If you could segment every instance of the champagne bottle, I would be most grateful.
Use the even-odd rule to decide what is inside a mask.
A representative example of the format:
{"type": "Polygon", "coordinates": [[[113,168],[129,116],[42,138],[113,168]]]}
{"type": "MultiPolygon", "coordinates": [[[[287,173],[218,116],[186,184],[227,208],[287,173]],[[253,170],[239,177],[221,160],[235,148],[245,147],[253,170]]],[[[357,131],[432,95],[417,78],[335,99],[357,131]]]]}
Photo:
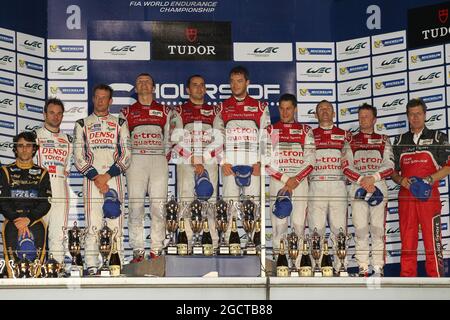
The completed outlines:
{"type": "Polygon", "coordinates": [[[111,276],[116,277],[120,275],[121,271],[121,263],[120,258],[117,247],[117,240],[114,240],[109,263],[109,267],[111,275],[111,276]]]}
{"type": "Polygon", "coordinates": [[[277,260],[276,269],[277,277],[288,277],[289,275],[289,268],[284,245],[284,241],[280,239],[280,247],[278,256],[277,260]]]}
{"type": "Polygon", "coordinates": [[[308,245],[307,241],[304,241],[303,243],[302,256],[300,262],[300,266],[299,270],[300,276],[305,277],[311,277],[312,275],[312,263],[310,258],[308,245]]]}
{"type": "Polygon", "coordinates": [[[185,225],[184,218],[181,218],[179,222],[179,230],[177,248],[179,256],[180,255],[187,255],[188,253],[188,240],[187,235],[185,229],[185,225]]]}
{"type": "Polygon", "coordinates": [[[261,243],[261,223],[260,219],[257,219],[255,225],[255,230],[254,234],[253,241],[258,250],[260,249],[261,243]]]}
{"type": "Polygon", "coordinates": [[[202,243],[203,249],[203,253],[205,256],[209,256],[213,255],[213,244],[211,234],[209,228],[208,221],[209,220],[205,219],[203,225],[202,243]]]}
{"type": "Polygon", "coordinates": [[[240,255],[241,251],[241,246],[240,239],[237,228],[237,222],[236,217],[233,217],[232,224],[232,226],[229,238],[230,254],[235,255],[240,255]]]}
{"type": "Polygon", "coordinates": [[[322,275],[325,277],[333,277],[333,266],[332,259],[329,253],[328,245],[327,241],[324,241],[323,252],[322,260],[321,263],[321,267],[322,275]]]}

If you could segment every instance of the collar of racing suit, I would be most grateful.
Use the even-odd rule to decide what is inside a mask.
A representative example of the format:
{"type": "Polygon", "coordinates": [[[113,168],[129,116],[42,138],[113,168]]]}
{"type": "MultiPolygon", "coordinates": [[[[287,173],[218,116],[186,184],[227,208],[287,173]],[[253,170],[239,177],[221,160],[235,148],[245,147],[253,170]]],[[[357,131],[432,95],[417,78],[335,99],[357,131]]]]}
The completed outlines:
{"type": "Polygon", "coordinates": [[[30,163],[26,164],[20,163],[16,160],[15,164],[17,164],[15,165],[21,169],[28,169],[32,168],[34,164],[32,160],[30,163]]]}
{"type": "Polygon", "coordinates": [[[332,126],[321,126],[319,127],[325,130],[329,130],[333,128],[334,126],[334,124],[330,125],[332,126]]]}

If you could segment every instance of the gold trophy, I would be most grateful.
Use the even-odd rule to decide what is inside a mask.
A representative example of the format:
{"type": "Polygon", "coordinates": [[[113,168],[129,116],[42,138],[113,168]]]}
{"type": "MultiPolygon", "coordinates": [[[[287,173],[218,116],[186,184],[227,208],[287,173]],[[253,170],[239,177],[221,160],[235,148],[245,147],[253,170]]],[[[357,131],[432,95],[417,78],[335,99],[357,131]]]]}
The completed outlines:
{"type": "Polygon", "coordinates": [[[111,254],[112,246],[113,235],[117,234],[117,230],[112,230],[107,226],[107,222],[104,220],[102,229],[97,232],[97,228],[93,227],[94,231],[98,236],[99,251],[101,255],[103,263],[100,269],[100,276],[107,277],[111,276],[108,262],[110,254],[111,254]]]}
{"type": "Polygon", "coordinates": [[[249,198],[239,203],[235,203],[235,206],[242,222],[243,229],[246,233],[247,240],[244,246],[244,254],[249,255],[257,255],[256,245],[253,241],[253,232],[255,228],[256,224],[257,216],[257,205],[249,198]]]}
{"type": "Polygon", "coordinates": [[[192,232],[193,232],[193,249],[192,253],[195,255],[203,255],[203,248],[200,237],[200,234],[203,229],[203,213],[209,204],[196,199],[189,205],[190,211],[190,219],[189,219],[192,232]]]}
{"type": "Polygon", "coordinates": [[[49,257],[42,267],[42,276],[46,278],[58,278],[60,275],[63,269],[63,264],[62,264],[55,260],[52,253],[51,254],[50,252],[49,257]]]}
{"type": "Polygon", "coordinates": [[[169,235],[169,241],[167,246],[166,253],[170,255],[174,255],[178,254],[178,251],[176,241],[176,233],[178,229],[179,222],[178,221],[178,217],[180,206],[176,200],[174,196],[172,196],[170,201],[165,204],[161,203],[161,212],[165,217],[166,225],[166,229],[169,235]]]}
{"type": "Polygon", "coordinates": [[[336,242],[335,246],[336,252],[337,257],[340,259],[340,263],[339,276],[342,277],[347,277],[348,273],[345,266],[345,260],[347,253],[347,248],[348,240],[350,240],[351,236],[352,235],[345,235],[345,234],[342,228],[340,228],[340,230],[336,238],[336,242]]]}
{"type": "Polygon", "coordinates": [[[312,236],[311,237],[311,253],[315,263],[314,270],[314,277],[321,277],[322,275],[321,268],[319,264],[319,260],[321,256],[321,238],[317,231],[317,228],[315,228],[312,236]]]}
{"type": "Polygon", "coordinates": [[[81,277],[83,274],[83,265],[81,256],[82,244],[84,241],[86,235],[85,231],[79,228],[76,221],[74,221],[73,226],[70,230],[65,227],[63,227],[65,238],[68,242],[68,246],[69,252],[72,258],[72,261],[70,271],[70,277],[81,277]]]}
{"type": "Polygon", "coordinates": [[[299,254],[299,238],[296,234],[294,230],[292,230],[292,232],[287,236],[288,248],[288,255],[291,262],[290,275],[292,277],[299,277],[299,272],[295,264],[298,256],[299,254]]]}
{"type": "Polygon", "coordinates": [[[218,232],[219,236],[219,254],[224,255],[230,255],[230,247],[226,244],[225,239],[225,233],[227,232],[230,221],[230,216],[231,208],[233,203],[231,199],[228,203],[221,198],[216,202],[215,207],[216,216],[215,218],[216,228],[218,232]]]}

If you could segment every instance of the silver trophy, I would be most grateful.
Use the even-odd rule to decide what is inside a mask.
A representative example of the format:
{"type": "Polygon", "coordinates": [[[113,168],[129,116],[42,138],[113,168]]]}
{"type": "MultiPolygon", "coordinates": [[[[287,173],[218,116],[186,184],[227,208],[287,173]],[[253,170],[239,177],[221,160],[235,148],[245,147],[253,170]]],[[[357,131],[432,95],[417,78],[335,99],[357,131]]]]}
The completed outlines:
{"type": "Polygon", "coordinates": [[[311,241],[311,254],[314,260],[314,265],[315,263],[314,270],[314,276],[317,277],[321,277],[322,275],[321,268],[319,264],[319,260],[321,256],[321,238],[317,231],[317,228],[315,228],[313,233],[310,239],[311,241]]]}
{"type": "Polygon", "coordinates": [[[243,228],[246,233],[247,242],[244,247],[244,254],[251,255],[257,255],[256,245],[253,241],[253,233],[256,225],[256,221],[259,215],[258,212],[259,205],[258,205],[253,201],[248,198],[245,201],[239,202],[234,203],[242,223],[243,228]]]}
{"type": "Polygon", "coordinates": [[[203,255],[203,248],[200,237],[200,233],[202,232],[203,228],[204,213],[207,209],[209,203],[196,199],[189,205],[189,209],[190,215],[189,220],[192,232],[193,232],[193,249],[192,253],[195,255],[203,255]]]}
{"type": "Polygon", "coordinates": [[[288,250],[288,255],[290,262],[291,260],[290,276],[293,277],[299,277],[299,271],[296,266],[295,264],[300,252],[299,247],[299,238],[296,234],[294,230],[292,230],[292,232],[287,236],[288,250]]]}
{"type": "Polygon", "coordinates": [[[77,222],[75,220],[71,229],[63,227],[64,235],[64,239],[68,242],[68,246],[69,252],[72,258],[72,261],[70,271],[70,277],[81,277],[83,274],[83,266],[81,254],[82,246],[84,243],[86,232],[77,226],[77,222]]]}
{"type": "Polygon", "coordinates": [[[0,259],[0,278],[5,278],[5,275],[7,278],[7,273],[5,272],[5,268],[7,268],[6,264],[6,260],[4,259],[0,259]]]}
{"type": "Polygon", "coordinates": [[[216,212],[215,218],[216,228],[218,232],[219,236],[219,254],[226,255],[230,254],[230,247],[226,243],[225,238],[225,234],[227,231],[230,224],[230,220],[231,208],[233,205],[233,201],[231,200],[227,202],[220,198],[215,205],[215,214],[216,212]]]}
{"type": "Polygon", "coordinates": [[[340,230],[336,238],[335,248],[337,257],[340,259],[340,263],[339,276],[343,277],[347,277],[348,273],[345,266],[345,259],[347,254],[348,242],[351,238],[351,235],[346,235],[343,230],[343,228],[340,228],[340,230]]]}
{"type": "Polygon", "coordinates": [[[169,241],[166,249],[166,253],[170,255],[174,255],[178,254],[178,250],[176,242],[176,233],[178,229],[179,222],[179,218],[180,204],[176,200],[173,195],[170,200],[165,203],[161,203],[161,209],[160,211],[163,216],[164,214],[166,229],[169,236],[169,241]]]}
{"type": "Polygon", "coordinates": [[[105,220],[103,223],[103,227],[97,232],[97,228],[93,226],[94,233],[97,233],[98,240],[99,250],[101,256],[103,261],[102,266],[100,269],[100,276],[107,276],[105,277],[111,276],[109,265],[109,258],[111,253],[112,247],[112,242],[118,231],[115,227],[114,231],[107,226],[107,222],[105,220]]]}

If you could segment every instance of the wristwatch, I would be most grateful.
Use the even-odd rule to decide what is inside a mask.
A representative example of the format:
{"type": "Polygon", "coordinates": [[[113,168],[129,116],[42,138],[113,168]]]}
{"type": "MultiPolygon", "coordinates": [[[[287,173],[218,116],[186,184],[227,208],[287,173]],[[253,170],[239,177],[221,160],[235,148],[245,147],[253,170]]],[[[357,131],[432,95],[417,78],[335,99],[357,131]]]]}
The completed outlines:
{"type": "Polygon", "coordinates": [[[431,185],[431,183],[432,185],[434,181],[431,175],[429,176],[428,176],[424,178],[425,182],[431,185]]]}

